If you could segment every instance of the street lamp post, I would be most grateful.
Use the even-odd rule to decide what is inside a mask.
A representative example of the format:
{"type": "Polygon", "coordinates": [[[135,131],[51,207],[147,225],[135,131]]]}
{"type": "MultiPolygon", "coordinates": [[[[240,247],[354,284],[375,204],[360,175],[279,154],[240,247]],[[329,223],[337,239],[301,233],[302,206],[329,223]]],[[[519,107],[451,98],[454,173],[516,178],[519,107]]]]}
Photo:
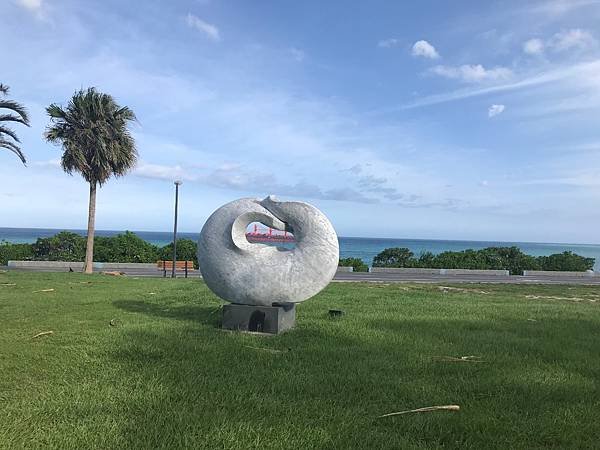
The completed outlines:
{"type": "Polygon", "coordinates": [[[173,259],[172,272],[171,277],[174,278],[176,277],[176,272],[177,250],[177,235],[178,213],[178,200],[179,186],[183,183],[178,180],[174,182],[176,188],[175,195],[175,212],[174,217],[173,250],[173,259]]]}

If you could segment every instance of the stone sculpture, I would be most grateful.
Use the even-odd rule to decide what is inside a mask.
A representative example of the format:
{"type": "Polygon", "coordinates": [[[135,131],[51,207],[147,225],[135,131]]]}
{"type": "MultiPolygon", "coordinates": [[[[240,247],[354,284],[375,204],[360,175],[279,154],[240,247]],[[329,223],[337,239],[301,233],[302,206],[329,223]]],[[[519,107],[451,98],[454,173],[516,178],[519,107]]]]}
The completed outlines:
{"type": "Polygon", "coordinates": [[[262,308],[260,314],[270,312],[264,308],[290,308],[290,304],[301,302],[313,296],[326,287],[336,273],[339,257],[339,246],[335,230],[325,215],[313,206],[303,202],[281,202],[270,196],[262,200],[247,198],[236,200],[221,207],[212,214],[202,229],[198,247],[198,259],[201,273],[208,287],[221,298],[236,305],[248,305],[262,308]],[[254,222],[259,222],[272,228],[293,233],[296,247],[290,249],[257,243],[250,243],[246,237],[247,226],[254,222]]]}

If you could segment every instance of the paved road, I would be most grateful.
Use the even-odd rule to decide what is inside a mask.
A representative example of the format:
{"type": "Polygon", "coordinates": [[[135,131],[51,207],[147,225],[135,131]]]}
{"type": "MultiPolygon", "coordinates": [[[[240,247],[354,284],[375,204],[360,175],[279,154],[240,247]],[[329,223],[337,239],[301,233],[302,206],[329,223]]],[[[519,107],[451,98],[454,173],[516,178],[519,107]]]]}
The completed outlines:
{"type": "Polygon", "coordinates": [[[372,282],[399,283],[406,282],[429,283],[489,283],[512,284],[571,284],[594,285],[600,286],[600,276],[592,277],[539,276],[505,276],[483,275],[425,275],[389,273],[337,273],[333,281],[348,282],[356,282],[361,281],[372,282]]]}
{"type": "MultiPolygon", "coordinates": [[[[482,275],[425,275],[390,273],[356,273],[339,273],[334,277],[334,281],[339,282],[370,282],[403,283],[413,282],[420,283],[436,283],[440,284],[455,283],[474,283],[527,284],[563,284],[596,285],[600,286],[600,276],[592,277],[539,276],[504,276],[482,275]]],[[[128,276],[139,277],[162,277],[162,271],[156,270],[141,270],[126,270],[122,271],[128,276]]],[[[190,278],[200,278],[199,271],[188,274],[190,278]]],[[[7,267],[0,266],[0,270],[7,270],[7,267]]],[[[47,272],[52,270],[41,270],[37,269],[36,272],[45,271],[47,272]]],[[[178,278],[182,278],[184,274],[178,274],[178,278]]]]}

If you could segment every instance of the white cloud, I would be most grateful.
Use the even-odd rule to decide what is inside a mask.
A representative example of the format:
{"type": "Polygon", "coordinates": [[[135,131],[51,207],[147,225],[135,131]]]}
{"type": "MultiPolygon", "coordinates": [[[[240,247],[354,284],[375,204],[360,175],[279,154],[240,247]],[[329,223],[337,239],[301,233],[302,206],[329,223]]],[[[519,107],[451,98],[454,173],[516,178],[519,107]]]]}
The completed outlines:
{"type": "Polygon", "coordinates": [[[523,51],[528,54],[533,55],[539,55],[543,53],[546,48],[550,49],[556,52],[561,52],[575,49],[584,50],[595,46],[597,42],[590,31],[579,29],[571,29],[558,32],[551,38],[544,41],[538,38],[530,39],[523,44],[523,51]]]}
{"type": "Polygon", "coordinates": [[[31,163],[33,166],[49,168],[59,168],[61,167],[61,163],[60,159],[49,159],[51,160],[39,161],[34,161],[31,163]]]}
{"type": "Polygon", "coordinates": [[[535,39],[530,39],[523,44],[523,51],[528,54],[533,55],[538,55],[544,52],[544,42],[538,38],[533,38],[535,39]]]}
{"type": "Polygon", "coordinates": [[[194,179],[192,176],[185,172],[185,171],[180,165],[170,166],[146,163],[144,162],[139,162],[132,174],[146,178],[166,180],[168,181],[181,180],[188,181],[194,179]]]}
{"type": "Polygon", "coordinates": [[[189,27],[194,28],[200,31],[206,35],[210,40],[217,42],[221,40],[219,29],[215,26],[204,21],[198,17],[190,13],[186,17],[186,22],[189,27]]]}
{"type": "Polygon", "coordinates": [[[440,56],[435,47],[425,40],[419,40],[413,45],[412,50],[412,56],[420,56],[431,59],[436,59],[440,57],[440,56]]]}
{"type": "Polygon", "coordinates": [[[390,38],[388,39],[382,40],[378,42],[378,47],[385,48],[390,48],[398,45],[399,44],[399,40],[394,38],[390,38]]]}
{"type": "Polygon", "coordinates": [[[499,81],[506,80],[512,77],[512,72],[510,69],[503,67],[496,67],[488,70],[478,63],[477,65],[463,65],[458,67],[438,65],[430,69],[430,72],[440,76],[452,79],[457,79],[464,82],[473,83],[492,81],[499,81]]]}
{"type": "Polygon", "coordinates": [[[490,117],[491,118],[500,114],[505,111],[505,105],[501,104],[494,104],[489,107],[488,112],[488,117],[490,117]]]}
{"type": "Polygon", "coordinates": [[[42,0],[17,0],[17,3],[28,10],[35,13],[39,13],[41,11],[42,7],[42,0]]]}
{"type": "Polygon", "coordinates": [[[570,30],[562,31],[554,35],[549,44],[555,51],[564,51],[572,49],[583,49],[591,47],[595,45],[596,41],[590,32],[582,29],[572,29],[570,30]]]}
{"type": "Polygon", "coordinates": [[[289,52],[293,59],[297,61],[297,62],[301,62],[304,61],[305,57],[305,52],[299,49],[293,47],[288,49],[289,52]]]}

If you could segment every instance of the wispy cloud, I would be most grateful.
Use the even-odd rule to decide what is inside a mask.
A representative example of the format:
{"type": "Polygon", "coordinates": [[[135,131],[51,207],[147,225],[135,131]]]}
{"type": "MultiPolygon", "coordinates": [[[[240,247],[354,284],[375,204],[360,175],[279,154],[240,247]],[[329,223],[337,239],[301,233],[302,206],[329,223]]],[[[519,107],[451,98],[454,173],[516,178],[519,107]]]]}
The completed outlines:
{"type": "Polygon", "coordinates": [[[478,83],[494,81],[503,81],[511,78],[513,74],[510,69],[503,67],[496,67],[489,69],[487,69],[480,64],[475,65],[462,65],[458,67],[439,65],[430,69],[431,73],[444,77],[452,79],[456,79],[468,83],[478,83]]]}
{"type": "Polygon", "coordinates": [[[526,41],[523,45],[523,50],[526,54],[533,55],[542,55],[546,49],[556,52],[562,52],[591,49],[597,46],[596,40],[590,31],[577,28],[575,29],[564,30],[555,34],[549,39],[543,40],[540,38],[533,38],[526,41]]]}
{"type": "Polygon", "coordinates": [[[554,35],[548,45],[557,51],[565,51],[573,49],[585,49],[593,46],[597,43],[595,39],[589,31],[580,29],[573,29],[562,31],[554,35]]]}
{"type": "Polygon", "coordinates": [[[389,39],[380,40],[378,43],[378,47],[383,48],[390,48],[399,45],[399,40],[395,38],[387,38],[389,39]]]}
{"type": "Polygon", "coordinates": [[[37,19],[39,20],[43,20],[47,19],[46,12],[46,5],[44,4],[44,0],[15,0],[16,4],[18,5],[27,11],[37,19]]]}
{"type": "Polygon", "coordinates": [[[438,59],[440,56],[434,46],[425,40],[420,40],[415,42],[412,48],[412,55],[418,57],[422,57],[430,59],[438,59]]]}
{"type": "Polygon", "coordinates": [[[190,13],[186,17],[186,22],[189,27],[196,29],[200,31],[211,40],[215,42],[220,42],[221,38],[219,30],[216,26],[209,23],[190,13]]]}
{"type": "Polygon", "coordinates": [[[276,176],[271,173],[244,169],[240,164],[226,164],[212,168],[200,169],[196,168],[186,169],[179,165],[172,166],[156,164],[142,163],[134,171],[134,175],[145,178],[172,181],[178,179],[217,188],[245,192],[252,192],[269,193],[300,198],[306,198],[371,204],[380,202],[377,198],[369,197],[354,189],[344,186],[324,189],[315,184],[302,181],[292,184],[282,183],[278,181],[276,176]]]}
{"type": "Polygon", "coordinates": [[[491,118],[496,116],[504,112],[505,108],[505,105],[501,104],[492,104],[488,109],[488,117],[491,118]]]}
{"type": "Polygon", "coordinates": [[[288,51],[291,56],[295,61],[300,62],[304,61],[304,60],[306,56],[304,51],[294,47],[292,47],[288,49],[288,51]]]}
{"type": "Polygon", "coordinates": [[[463,89],[434,95],[426,96],[411,102],[395,107],[383,109],[375,112],[390,112],[396,110],[410,109],[420,107],[455,101],[502,92],[518,90],[550,83],[581,77],[595,77],[600,69],[600,60],[599,60],[556,68],[528,76],[523,77],[519,80],[514,82],[494,85],[487,87],[463,89]]]}
{"type": "Polygon", "coordinates": [[[18,4],[31,12],[32,12],[36,13],[41,11],[42,7],[42,0],[17,0],[17,4],[18,4]]]}
{"type": "Polygon", "coordinates": [[[543,41],[538,38],[533,38],[526,41],[523,45],[523,50],[526,54],[533,55],[539,55],[543,53],[545,45],[543,41]]]}

